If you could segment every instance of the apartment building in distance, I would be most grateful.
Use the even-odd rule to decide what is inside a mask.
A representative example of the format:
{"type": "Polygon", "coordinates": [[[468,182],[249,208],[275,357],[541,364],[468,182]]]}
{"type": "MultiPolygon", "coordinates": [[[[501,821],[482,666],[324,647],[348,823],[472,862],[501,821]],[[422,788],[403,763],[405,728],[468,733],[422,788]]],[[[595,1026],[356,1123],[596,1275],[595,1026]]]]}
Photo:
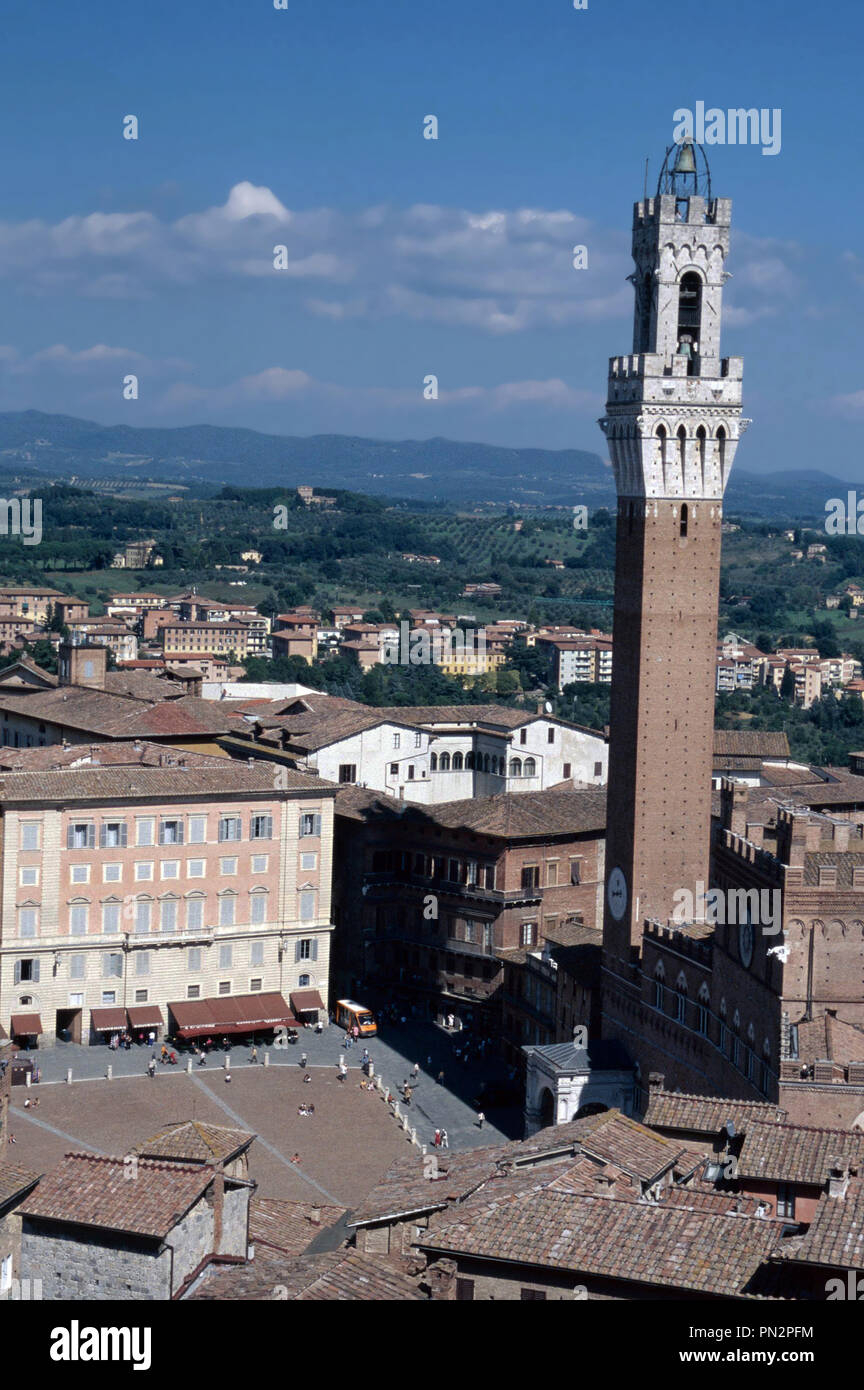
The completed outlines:
{"type": "Polygon", "coordinates": [[[139,742],[90,752],[87,760],[50,765],[51,750],[22,751],[17,770],[0,774],[2,933],[0,937],[0,1025],[22,1045],[51,1046],[59,1034],[79,1042],[98,1042],[108,1032],[151,1028],[178,1036],[263,1031],[291,1021],[295,1010],[327,1008],[334,787],[311,776],[261,763],[247,764],[203,755],[172,753],[139,742]]]}
{"type": "Polygon", "coordinates": [[[553,626],[529,632],[526,636],[527,645],[537,647],[549,657],[552,669],[551,678],[560,690],[570,683],[579,682],[610,684],[611,680],[613,647],[611,634],[594,629],[588,632],[573,627],[553,626]]]}
{"type": "Polygon", "coordinates": [[[138,660],[138,638],[134,630],[121,621],[87,617],[67,624],[72,638],[85,644],[94,643],[106,646],[111,651],[118,662],[138,660]]]}
{"type": "Polygon", "coordinates": [[[190,652],[227,656],[232,652],[240,661],[249,654],[249,630],[246,624],[234,621],[223,621],[211,622],[195,620],[189,622],[175,618],[162,624],[159,633],[166,659],[190,652]]]}
{"type": "Polygon", "coordinates": [[[72,599],[53,588],[35,587],[0,587],[0,613],[33,619],[40,624],[46,621],[52,609],[59,603],[72,604],[71,610],[67,610],[66,621],[71,616],[87,616],[88,605],[72,599]],[[84,611],[75,612],[76,607],[84,611]]]}
{"type": "Polygon", "coordinates": [[[277,615],[273,622],[272,637],[273,658],[281,656],[300,656],[311,665],[318,656],[318,635],[319,615],[313,610],[306,608],[299,608],[288,612],[277,615]]]}
{"type": "Polygon", "coordinates": [[[223,622],[242,622],[247,629],[247,650],[250,655],[263,653],[268,645],[270,629],[270,619],[258,612],[254,605],[240,602],[234,603],[217,601],[195,594],[182,596],[174,605],[177,609],[177,615],[183,622],[195,622],[211,624],[223,622]]]}
{"type": "Polygon", "coordinates": [[[122,592],[116,592],[110,595],[110,601],[106,607],[106,612],[109,617],[124,616],[130,610],[139,615],[151,610],[168,607],[168,603],[164,595],[143,591],[126,593],[122,592]]]}

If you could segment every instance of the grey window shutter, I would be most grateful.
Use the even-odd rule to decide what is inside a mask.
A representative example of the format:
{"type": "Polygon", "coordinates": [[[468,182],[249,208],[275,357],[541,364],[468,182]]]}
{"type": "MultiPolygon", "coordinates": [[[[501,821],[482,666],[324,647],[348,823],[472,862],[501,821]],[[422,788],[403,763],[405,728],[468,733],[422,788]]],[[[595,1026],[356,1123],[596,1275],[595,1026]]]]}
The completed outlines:
{"type": "Polygon", "coordinates": [[[70,825],[67,829],[67,849],[70,849],[74,848],[74,827],[70,825]]]}
{"type": "Polygon", "coordinates": [[[14,963],[14,983],[19,984],[21,980],[21,961],[19,960],[14,963]]]}
{"type": "Polygon", "coordinates": [[[120,830],[120,844],[122,848],[127,848],[127,826],[125,822],[122,822],[120,830]]]}
{"type": "Polygon", "coordinates": [[[299,828],[298,832],[301,837],[304,835],[304,828],[305,818],[302,813],[299,818],[299,828]]]}
{"type": "Polygon", "coordinates": [[[301,952],[301,943],[298,938],[295,942],[295,963],[297,963],[302,959],[301,952]]]}
{"type": "Polygon", "coordinates": [[[105,848],[107,845],[107,826],[103,824],[100,828],[99,837],[99,842],[100,848],[105,848]]]}
{"type": "Polygon", "coordinates": [[[183,819],[176,821],[177,836],[176,841],[179,844],[184,844],[185,826],[183,819]]]}
{"type": "Polygon", "coordinates": [[[321,835],[322,818],[320,814],[314,816],[314,833],[317,837],[321,835]]]}
{"type": "Polygon", "coordinates": [[[318,942],[317,938],[312,938],[311,943],[311,955],[310,957],[312,961],[317,961],[318,957],[318,942]]]}
{"type": "Polygon", "coordinates": [[[87,847],[90,848],[95,847],[95,824],[89,824],[87,828],[87,847]]]}
{"type": "Polygon", "coordinates": [[[38,958],[33,960],[32,967],[32,983],[39,983],[40,973],[40,963],[38,958]]]}
{"type": "Polygon", "coordinates": [[[264,829],[263,838],[270,839],[272,838],[272,828],[273,826],[272,815],[266,815],[264,818],[264,829]]]}

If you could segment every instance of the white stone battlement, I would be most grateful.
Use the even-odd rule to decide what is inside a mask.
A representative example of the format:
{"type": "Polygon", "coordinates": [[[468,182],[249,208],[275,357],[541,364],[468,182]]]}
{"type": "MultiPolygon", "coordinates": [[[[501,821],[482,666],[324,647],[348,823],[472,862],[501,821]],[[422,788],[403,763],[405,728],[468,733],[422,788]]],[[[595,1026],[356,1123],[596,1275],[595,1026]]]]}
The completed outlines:
{"type": "Polygon", "coordinates": [[[681,224],[685,222],[696,225],[711,225],[728,227],[731,223],[732,200],[727,198],[715,198],[708,202],[702,197],[693,195],[687,199],[686,218],[678,215],[678,201],[672,194],[665,194],[634,203],[633,230],[651,224],[681,224]]]}

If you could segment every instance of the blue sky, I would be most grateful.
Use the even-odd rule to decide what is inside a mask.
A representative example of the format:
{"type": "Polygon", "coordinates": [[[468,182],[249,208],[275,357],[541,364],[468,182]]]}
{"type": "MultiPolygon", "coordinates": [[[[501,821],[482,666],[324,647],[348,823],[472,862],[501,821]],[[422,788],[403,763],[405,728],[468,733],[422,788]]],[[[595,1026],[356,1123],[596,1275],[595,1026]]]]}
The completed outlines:
{"type": "Polygon", "coordinates": [[[36,408],[131,424],[231,423],[282,433],[350,432],[390,438],[432,436],[605,451],[595,420],[602,411],[607,357],[631,348],[629,225],[648,156],[652,189],[680,106],[781,108],[782,151],[766,157],[757,145],[709,148],[715,192],[734,199],[734,232],[722,349],[745,357],[745,407],[754,422],[737,456],[741,469],[818,468],[856,480],[864,382],[859,326],[864,288],[859,97],[863,18],[851,0],[825,8],[732,1],[719,9],[599,0],[576,12],[570,0],[291,0],[283,12],[267,0],[151,0],[144,4],[5,0],[0,68],[3,192],[0,214],[0,409],[36,408]],[[121,399],[125,373],[140,377],[139,400],[121,399]],[[123,117],[139,117],[139,140],[122,139],[123,117]],[[588,269],[572,269],[571,247],[588,246],[588,269]],[[438,376],[440,399],[423,400],[423,378],[438,376]],[[439,140],[422,139],[423,118],[438,116],[439,140]],[[276,244],[288,249],[288,270],[272,269],[276,244]]]}

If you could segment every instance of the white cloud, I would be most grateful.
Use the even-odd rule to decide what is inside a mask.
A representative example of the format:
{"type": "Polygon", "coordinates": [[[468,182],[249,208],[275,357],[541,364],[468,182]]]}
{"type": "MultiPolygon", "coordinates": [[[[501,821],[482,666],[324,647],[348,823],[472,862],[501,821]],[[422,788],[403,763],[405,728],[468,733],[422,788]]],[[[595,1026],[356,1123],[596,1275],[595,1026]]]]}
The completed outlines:
{"type": "MultiPolygon", "coordinates": [[[[463,327],[497,335],[620,318],[626,348],[633,290],[624,281],[631,268],[628,236],[623,229],[604,228],[567,209],[518,208],[466,209],[422,203],[403,208],[382,204],[352,212],[334,208],[292,209],[273,189],[243,180],[230,189],[225,202],[166,222],[151,212],[91,213],[58,222],[0,223],[0,276],[34,292],[117,299],[147,296],[233,279],[260,282],[268,294],[300,295],[297,307],[330,320],[403,318],[463,327]],[[587,247],[587,269],[573,269],[573,248],[587,247]],[[274,269],[274,247],[287,247],[286,269],[274,269]]],[[[736,235],[728,323],[748,323],[784,307],[801,293],[802,248],[791,242],[736,235]]]]}
{"type": "Polygon", "coordinates": [[[507,382],[492,386],[441,386],[437,403],[424,401],[422,382],[413,387],[349,386],[318,379],[299,369],[272,367],[221,386],[204,387],[190,383],[176,383],[164,392],[158,404],[161,411],[173,411],[179,408],[205,406],[215,411],[244,404],[309,401],[354,409],[384,410],[417,407],[432,412],[437,404],[449,407],[471,407],[494,413],[525,406],[547,410],[594,413],[603,406],[601,395],[570,387],[561,379],[507,382]]]}
{"type": "Polygon", "coordinates": [[[836,395],[829,400],[828,405],[833,413],[848,419],[859,420],[864,414],[864,389],[852,393],[836,395]]]}

